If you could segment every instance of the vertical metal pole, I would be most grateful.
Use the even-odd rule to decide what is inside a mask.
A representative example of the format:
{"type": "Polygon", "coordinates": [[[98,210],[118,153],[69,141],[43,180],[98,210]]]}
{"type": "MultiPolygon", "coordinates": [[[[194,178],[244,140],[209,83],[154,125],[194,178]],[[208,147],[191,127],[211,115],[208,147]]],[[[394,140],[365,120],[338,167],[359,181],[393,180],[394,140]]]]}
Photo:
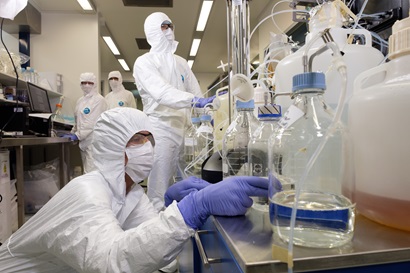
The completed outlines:
{"type": "Polygon", "coordinates": [[[24,194],[24,176],[23,151],[23,147],[23,145],[16,146],[15,150],[16,154],[16,168],[17,190],[18,212],[18,227],[21,227],[24,223],[25,219],[25,215],[24,194]]]}
{"type": "Polygon", "coordinates": [[[231,35],[232,37],[231,20],[231,0],[227,0],[226,2],[227,8],[227,50],[228,48],[227,61],[228,81],[228,113],[228,118],[229,125],[231,122],[231,103],[232,105],[231,98],[231,92],[230,87],[231,79],[230,75],[232,67],[231,66],[232,60],[231,35]]]}

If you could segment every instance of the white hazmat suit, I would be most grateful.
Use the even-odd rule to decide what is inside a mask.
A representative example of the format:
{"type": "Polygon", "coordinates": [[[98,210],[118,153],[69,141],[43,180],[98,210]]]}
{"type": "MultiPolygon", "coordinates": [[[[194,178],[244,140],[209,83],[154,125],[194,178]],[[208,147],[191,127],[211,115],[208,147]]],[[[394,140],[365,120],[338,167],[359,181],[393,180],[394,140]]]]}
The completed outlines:
{"type": "Polygon", "coordinates": [[[203,97],[197,80],[184,58],[174,54],[178,43],[174,39],[173,32],[169,27],[166,32],[161,30],[161,24],[165,21],[172,22],[165,13],[155,12],[147,17],[144,24],[144,29],[147,40],[151,47],[149,52],[137,58],[134,65],[133,74],[142,99],[144,112],[148,115],[154,128],[154,135],[156,140],[154,165],[148,180],[148,196],[158,211],[163,209],[164,203],[163,195],[172,183],[172,179],[177,169],[178,158],[182,151],[186,120],[190,120],[189,111],[193,97],[203,97]]]}
{"type": "Polygon", "coordinates": [[[121,73],[118,71],[111,71],[108,76],[110,86],[112,91],[105,96],[105,98],[108,104],[108,108],[111,109],[117,107],[129,107],[136,108],[136,104],[135,99],[133,95],[130,91],[125,89],[122,83],[123,81],[121,73]],[[109,80],[114,77],[119,79],[117,80],[109,80]]]}
{"type": "Polygon", "coordinates": [[[126,195],[125,170],[124,166],[126,143],[138,131],[153,131],[146,115],[137,109],[129,108],[116,108],[105,112],[95,126],[93,145],[94,149],[96,170],[74,179],[55,195],[51,200],[0,247],[0,272],[48,272],[52,273],[77,272],[108,272],[112,273],[127,272],[149,273],[165,265],[175,258],[188,238],[193,234],[194,230],[187,226],[175,201],[158,215],[143,190],[137,183],[126,195]]]}
{"type": "Polygon", "coordinates": [[[81,157],[82,157],[84,173],[88,173],[94,169],[94,165],[91,145],[93,137],[93,128],[101,113],[107,110],[108,106],[104,97],[98,93],[96,76],[92,73],[87,73],[80,74],[80,82],[92,82],[95,84],[86,89],[82,86],[84,95],[77,101],[74,114],[75,118],[75,125],[72,130],[72,131],[77,137],[79,141],[79,147],[81,151],[81,157]]]}

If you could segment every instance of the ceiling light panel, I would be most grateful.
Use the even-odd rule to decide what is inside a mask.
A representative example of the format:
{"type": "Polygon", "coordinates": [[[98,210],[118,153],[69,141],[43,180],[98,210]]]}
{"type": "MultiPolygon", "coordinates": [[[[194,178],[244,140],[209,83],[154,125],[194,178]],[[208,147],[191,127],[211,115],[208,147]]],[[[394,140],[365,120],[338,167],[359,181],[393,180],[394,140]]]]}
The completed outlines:
{"type": "Polygon", "coordinates": [[[83,10],[88,11],[92,11],[93,9],[94,8],[92,6],[88,0],[77,0],[78,4],[79,3],[83,10]]]}
{"type": "Polygon", "coordinates": [[[206,1],[203,1],[201,10],[197,25],[196,30],[197,31],[204,31],[206,26],[207,21],[210,14],[211,9],[213,4],[213,1],[209,1],[205,0],[206,1]]]}
{"type": "Polygon", "coordinates": [[[198,51],[201,40],[202,39],[193,39],[193,40],[190,52],[190,56],[196,56],[197,52],[198,51]]]}
{"type": "Polygon", "coordinates": [[[104,36],[101,38],[103,38],[107,45],[110,49],[114,55],[120,55],[120,53],[117,47],[110,36],[104,36]]]}
{"type": "Polygon", "coordinates": [[[124,59],[118,59],[118,61],[121,65],[124,70],[126,71],[130,71],[130,69],[128,65],[127,64],[124,59]]]}

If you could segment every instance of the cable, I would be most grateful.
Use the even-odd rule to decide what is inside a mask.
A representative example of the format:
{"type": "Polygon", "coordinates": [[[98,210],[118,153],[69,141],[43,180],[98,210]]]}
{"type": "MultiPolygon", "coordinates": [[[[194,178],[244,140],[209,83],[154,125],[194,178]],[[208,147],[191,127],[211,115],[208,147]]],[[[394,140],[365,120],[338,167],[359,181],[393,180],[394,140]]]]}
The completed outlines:
{"type": "MultiPolygon", "coordinates": [[[[18,85],[18,81],[19,79],[17,70],[12,57],[6,45],[3,40],[3,28],[4,18],[2,18],[2,20],[0,30],[0,38],[3,45],[10,59],[13,66],[16,77],[16,94],[17,96],[18,85]]],[[[0,143],[1,143],[3,135],[3,131],[15,116],[17,112],[18,111],[14,111],[12,115],[2,128],[0,130],[0,143]]],[[[16,98],[16,108],[18,107],[19,103],[19,101],[17,97],[16,98]]]]}

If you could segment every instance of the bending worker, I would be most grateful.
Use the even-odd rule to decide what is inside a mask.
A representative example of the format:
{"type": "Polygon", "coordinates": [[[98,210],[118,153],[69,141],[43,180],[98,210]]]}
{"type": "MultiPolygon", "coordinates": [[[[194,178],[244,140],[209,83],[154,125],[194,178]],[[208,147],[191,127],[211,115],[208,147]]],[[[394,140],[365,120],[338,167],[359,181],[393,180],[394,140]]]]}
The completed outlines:
{"type": "Polygon", "coordinates": [[[107,94],[105,98],[108,104],[108,108],[111,109],[117,107],[129,107],[136,108],[136,104],[135,99],[133,95],[130,91],[125,89],[122,83],[122,74],[118,71],[111,71],[108,76],[109,85],[112,91],[107,94]]]}
{"type": "Polygon", "coordinates": [[[211,214],[230,216],[244,214],[252,204],[252,200],[249,196],[268,196],[268,180],[257,177],[232,177],[216,184],[210,184],[196,177],[192,177],[177,183],[168,189],[166,196],[168,207],[162,212],[158,214],[145,194],[143,189],[137,183],[146,178],[151,169],[154,142],[153,129],[147,116],[141,111],[131,108],[114,108],[103,113],[95,126],[95,136],[93,142],[96,170],[75,178],[64,187],[0,247],[0,272],[143,272],[150,273],[162,267],[174,259],[181,250],[184,244],[211,214]]]}
{"type": "Polygon", "coordinates": [[[174,32],[174,26],[168,16],[160,12],[155,12],[147,17],[144,24],[146,38],[151,47],[149,52],[141,56],[135,61],[133,74],[142,99],[143,109],[150,119],[156,138],[155,157],[153,169],[148,179],[148,196],[158,211],[162,210],[164,206],[164,193],[173,182],[173,177],[176,172],[178,159],[182,153],[183,141],[186,120],[190,120],[189,108],[195,103],[197,107],[202,107],[206,104],[211,102],[215,97],[203,98],[198,82],[184,58],[174,54],[179,43],[175,41],[174,32]]]}
{"type": "Polygon", "coordinates": [[[80,76],[80,85],[84,95],[77,101],[74,114],[75,120],[75,124],[72,130],[71,134],[65,135],[62,137],[67,137],[73,140],[79,140],[79,145],[83,166],[84,173],[88,173],[94,169],[94,164],[91,145],[93,137],[93,128],[101,113],[107,110],[108,108],[106,101],[102,95],[97,92],[97,77],[92,73],[82,73],[80,76]]]}

